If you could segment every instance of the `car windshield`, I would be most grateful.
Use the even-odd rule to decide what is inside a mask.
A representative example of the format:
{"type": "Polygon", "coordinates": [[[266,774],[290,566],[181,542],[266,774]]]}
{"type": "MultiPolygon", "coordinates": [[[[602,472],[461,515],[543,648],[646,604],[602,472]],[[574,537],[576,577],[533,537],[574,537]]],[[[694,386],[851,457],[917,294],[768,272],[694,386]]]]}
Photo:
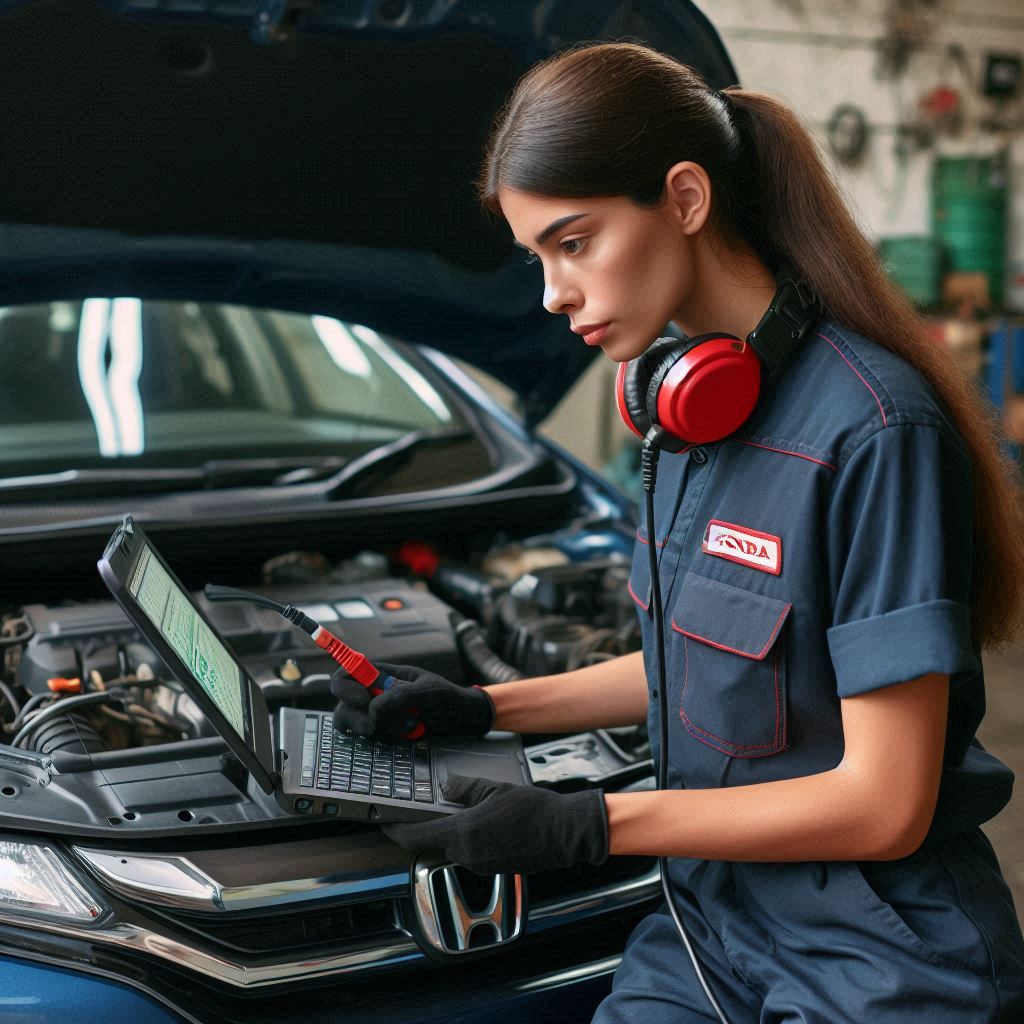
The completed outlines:
{"type": "Polygon", "coordinates": [[[71,470],[197,468],[216,461],[283,457],[284,466],[331,457],[343,459],[414,433],[418,437],[465,435],[467,425],[443,394],[441,386],[410,350],[368,328],[329,317],[213,303],[144,301],[134,298],[91,298],[0,308],[0,438],[0,477],[8,479],[71,470]]]}

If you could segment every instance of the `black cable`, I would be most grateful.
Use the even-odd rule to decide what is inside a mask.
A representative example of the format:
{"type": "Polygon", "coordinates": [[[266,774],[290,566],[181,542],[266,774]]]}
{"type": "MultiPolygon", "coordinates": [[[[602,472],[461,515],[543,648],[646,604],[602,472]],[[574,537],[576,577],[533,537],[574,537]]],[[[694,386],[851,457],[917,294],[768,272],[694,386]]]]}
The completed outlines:
{"type": "Polygon", "coordinates": [[[56,700],[59,696],[56,692],[44,691],[35,694],[28,699],[26,703],[22,706],[8,727],[13,730],[19,728],[29,712],[40,704],[47,700],[56,700]]]}
{"type": "Polygon", "coordinates": [[[12,721],[20,714],[21,706],[17,698],[9,686],[0,680],[0,692],[12,710],[12,721]]]}
{"type": "Polygon", "coordinates": [[[596,728],[592,731],[599,736],[612,750],[621,759],[626,762],[632,762],[636,761],[636,757],[624,750],[614,737],[610,733],[606,728],[596,728]]]}
{"type": "Polygon", "coordinates": [[[526,678],[520,671],[500,658],[488,645],[482,629],[477,621],[465,617],[453,610],[449,614],[459,650],[476,674],[486,683],[494,684],[507,682],[526,678]]]}
{"type": "Polygon", "coordinates": [[[59,715],[64,714],[73,707],[110,700],[126,701],[128,696],[124,689],[117,688],[113,689],[64,697],[42,711],[23,726],[10,742],[11,746],[17,747],[25,737],[29,735],[40,725],[59,715]]]}
{"type": "MultiPolygon", "coordinates": [[[[658,790],[667,790],[668,740],[664,623],[661,596],[654,515],[654,498],[659,450],[657,443],[662,430],[655,426],[644,439],[641,452],[643,485],[645,493],[648,551],[651,585],[651,605],[653,616],[657,662],[657,687],[659,703],[659,737],[658,790]]],[[[672,896],[668,870],[668,857],[662,855],[659,859],[661,884],[667,905],[695,971],[698,980],[708,1000],[722,1024],[730,1024],[712,992],[705,978],[672,896]]]]}
{"type": "Polygon", "coordinates": [[[315,638],[318,630],[329,633],[314,620],[292,604],[282,604],[268,597],[231,587],[215,585],[207,583],[204,587],[204,594],[208,601],[244,601],[273,609],[304,631],[315,638]]]}
{"type": "Polygon", "coordinates": [[[232,587],[214,585],[207,583],[204,588],[204,594],[210,602],[237,600],[245,601],[267,607],[279,612],[283,611],[286,606],[264,595],[257,594],[232,587]]]}
{"type": "MultiPolygon", "coordinates": [[[[67,699],[57,692],[49,691],[43,691],[31,696],[21,708],[14,720],[5,727],[9,730],[16,730],[25,720],[27,715],[41,703],[47,700],[58,701],[67,699]]],[[[121,681],[119,677],[114,680],[114,685],[119,687],[138,688],[158,687],[164,685],[164,679],[156,677],[151,679],[143,679],[127,677],[126,681],[121,681]]]]}

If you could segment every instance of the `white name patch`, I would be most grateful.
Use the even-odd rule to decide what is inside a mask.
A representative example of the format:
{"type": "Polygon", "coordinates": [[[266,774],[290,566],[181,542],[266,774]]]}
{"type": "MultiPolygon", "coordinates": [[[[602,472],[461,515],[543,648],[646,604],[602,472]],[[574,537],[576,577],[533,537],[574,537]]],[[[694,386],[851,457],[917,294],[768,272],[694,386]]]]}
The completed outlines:
{"type": "Polygon", "coordinates": [[[782,547],[780,538],[744,527],[712,519],[706,529],[701,549],[706,553],[742,564],[776,575],[781,574],[782,547]]]}

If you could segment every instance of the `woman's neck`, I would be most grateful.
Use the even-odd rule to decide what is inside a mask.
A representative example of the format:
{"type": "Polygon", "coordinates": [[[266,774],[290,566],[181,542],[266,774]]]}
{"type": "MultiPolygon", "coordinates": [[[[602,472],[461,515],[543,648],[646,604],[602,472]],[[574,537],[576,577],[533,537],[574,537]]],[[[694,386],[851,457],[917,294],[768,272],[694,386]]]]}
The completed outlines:
{"type": "Polygon", "coordinates": [[[679,311],[674,321],[686,335],[691,337],[715,331],[722,331],[743,339],[754,329],[768,307],[777,289],[775,278],[769,269],[751,249],[705,245],[695,263],[694,286],[690,291],[686,309],[679,311]]]}

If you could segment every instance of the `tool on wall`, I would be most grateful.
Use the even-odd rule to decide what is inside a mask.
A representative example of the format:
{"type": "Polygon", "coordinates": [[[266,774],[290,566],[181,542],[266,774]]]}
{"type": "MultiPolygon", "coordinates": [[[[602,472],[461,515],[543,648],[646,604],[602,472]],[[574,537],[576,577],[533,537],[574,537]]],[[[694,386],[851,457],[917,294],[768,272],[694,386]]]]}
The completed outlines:
{"type": "Polygon", "coordinates": [[[859,162],[865,152],[869,138],[870,130],[866,115],[860,107],[847,103],[838,105],[832,112],[826,124],[826,136],[830,149],[841,164],[852,166],[859,162]]]}

